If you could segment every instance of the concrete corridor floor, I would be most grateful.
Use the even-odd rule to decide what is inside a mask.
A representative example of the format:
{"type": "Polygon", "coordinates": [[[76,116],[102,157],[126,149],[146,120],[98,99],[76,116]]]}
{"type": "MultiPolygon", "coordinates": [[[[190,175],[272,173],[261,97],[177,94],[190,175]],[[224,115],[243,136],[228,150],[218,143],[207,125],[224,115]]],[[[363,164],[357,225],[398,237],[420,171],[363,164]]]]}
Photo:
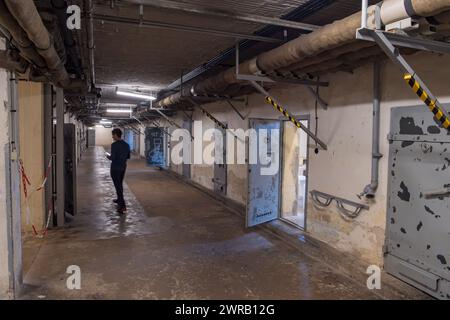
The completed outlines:
{"type": "Polygon", "coordinates": [[[43,239],[34,240],[25,246],[39,246],[37,252],[30,260],[24,279],[23,299],[377,299],[376,295],[365,287],[366,283],[357,283],[332,270],[320,262],[313,260],[262,229],[246,229],[243,219],[203,192],[174,178],[166,172],[146,167],[144,161],[136,159],[130,161],[127,173],[125,190],[128,212],[125,216],[119,216],[112,201],[115,197],[113,186],[109,176],[109,162],[104,157],[104,149],[98,147],[87,149],[78,168],[78,213],[67,227],[53,230],[43,239]],[[72,264],[81,268],[81,290],[70,290],[66,288],[67,268],[72,264]]]}

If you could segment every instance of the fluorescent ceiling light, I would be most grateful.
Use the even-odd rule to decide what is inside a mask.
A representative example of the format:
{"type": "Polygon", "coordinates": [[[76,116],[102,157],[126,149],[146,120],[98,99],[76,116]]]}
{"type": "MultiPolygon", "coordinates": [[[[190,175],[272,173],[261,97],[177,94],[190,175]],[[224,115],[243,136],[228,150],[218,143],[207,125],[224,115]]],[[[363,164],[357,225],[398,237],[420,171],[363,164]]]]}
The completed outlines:
{"type": "Polygon", "coordinates": [[[133,108],[137,106],[136,104],[120,103],[101,103],[100,105],[103,107],[119,107],[126,108],[124,107],[133,108]]]}
{"type": "Polygon", "coordinates": [[[112,124],[112,121],[101,121],[98,123],[105,125],[112,124]]]}
{"type": "Polygon", "coordinates": [[[130,97],[136,98],[144,100],[156,100],[156,97],[152,95],[143,93],[141,92],[134,92],[117,89],[116,92],[117,95],[125,96],[130,97]]]}
{"type": "Polygon", "coordinates": [[[108,113],[132,113],[132,109],[116,109],[112,108],[111,110],[110,108],[105,111],[108,113]]]}
{"type": "Polygon", "coordinates": [[[98,124],[94,127],[101,128],[103,128],[105,126],[98,124]]]}

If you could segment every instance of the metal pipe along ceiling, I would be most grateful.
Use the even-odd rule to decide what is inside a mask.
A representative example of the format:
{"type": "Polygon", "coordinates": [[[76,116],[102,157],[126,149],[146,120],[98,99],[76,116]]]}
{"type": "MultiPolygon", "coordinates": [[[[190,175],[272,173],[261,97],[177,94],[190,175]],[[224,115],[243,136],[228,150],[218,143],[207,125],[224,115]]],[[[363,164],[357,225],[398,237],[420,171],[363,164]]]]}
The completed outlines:
{"type": "Polygon", "coordinates": [[[21,51],[21,55],[26,59],[31,62],[32,61],[37,67],[44,68],[46,65],[44,59],[39,55],[26,33],[11,14],[8,9],[4,1],[5,0],[0,0],[0,25],[4,27],[9,33],[13,40],[14,45],[21,51]]]}
{"type": "MultiPolygon", "coordinates": [[[[358,43],[355,36],[357,30],[361,24],[361,11],[348,17],[334,22],[306,35],[301,36],[274,49],[263,53],[256,57],[240,64],[239,69],[242,74],[256,74],[262,72],[267,74],[280,70],[287,72],[301,68],[309,66],[308,60],[313,60],[320,55],[324,58],[335,50],[340,51],[339,55],[349,52],[364,50],[366,45],[358,43]]],[[[428,17],[438,15],[446,11],[450,10],[450,0],[386,0],[381,5],[381,17],[383,22],[387,24],[402,20],[410,16],[428,17]]],[[[229,86],[238,82],[235,76],[235,69],[234,67],[196,84],[192,87],[191,92],[197,94],[215,94],[224,92],[229,86]]],[[[169,97],[159,102],[159,107],[166,107],[180,101],[181,97],[177,96],[169,97]]],[[[368,27],[374,27],[375,21],[374,16],[375,6],[369,6],[368,11],[368,27]]],[[[331,62],[330,67],[336,65],[331,62]]]]}
{"type": "Polygon", "coordinates": [[[63,87],[69,86],[71,82],[68,74],[52,42],[48,31],[44,25],[42,20],[33,2],[34,1],[12,0],[0,0],[1,17],[0,22],[11,34],[16,43],[19,43],[19,48],[25,56],[40,67],[42,67],[42,60],[45,62],[44,65],[50,72],[52,77],[52,82],[63,87]],[[36,56],[35,52],[39,53],[36,56]]]}

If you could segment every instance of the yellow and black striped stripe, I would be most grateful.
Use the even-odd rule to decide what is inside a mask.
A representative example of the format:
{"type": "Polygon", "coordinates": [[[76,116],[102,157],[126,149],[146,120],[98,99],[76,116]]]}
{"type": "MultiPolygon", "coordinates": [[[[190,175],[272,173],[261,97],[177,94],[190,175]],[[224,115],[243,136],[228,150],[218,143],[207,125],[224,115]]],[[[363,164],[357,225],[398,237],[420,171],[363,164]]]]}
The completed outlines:
{"type": "Polygon", "coordinates": [[[223,124],[223,123],[219,121],[208,112],[205,109],[201,108],[200,108],[203,114],[205,115],[220,127],[225,130],[229,129],[223,124]]]}
{"type": "Polygon", "coordinates": [[[430,110],[445,129],[450,130],[450,121],[443,110],[439,106],[437,100],[431,100],[428,93],[424,91],[424,90],[420,85],[416,79],[410,74],[405,74],[404,79],[413,90],[424,103],[428,106],[430,110]]]}
{"type": "Polygon", "coordinates": [[[268,103],[272,105],[274,109],[280,112],[287,118],[298,128],[302,128],[302,126],[300,122],[291,115],[290,115],[288,111],[281,106],[277,104],[277,102],[273,100],[270,96],[268,96],[265,98],[268,103]]]}

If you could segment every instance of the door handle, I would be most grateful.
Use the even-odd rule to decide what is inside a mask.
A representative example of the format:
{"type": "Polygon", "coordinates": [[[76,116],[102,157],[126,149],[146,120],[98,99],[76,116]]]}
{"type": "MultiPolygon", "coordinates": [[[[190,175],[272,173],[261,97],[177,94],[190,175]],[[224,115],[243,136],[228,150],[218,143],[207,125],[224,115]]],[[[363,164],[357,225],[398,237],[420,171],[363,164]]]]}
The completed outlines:
{"type": "Polygon", "coordinates": [[[449,197],[450,195],[450,186],[449,186],[439,190],[426,192],[424,195],[424,196],[426,199],[430,199],[444,197],[449,197]]]}

